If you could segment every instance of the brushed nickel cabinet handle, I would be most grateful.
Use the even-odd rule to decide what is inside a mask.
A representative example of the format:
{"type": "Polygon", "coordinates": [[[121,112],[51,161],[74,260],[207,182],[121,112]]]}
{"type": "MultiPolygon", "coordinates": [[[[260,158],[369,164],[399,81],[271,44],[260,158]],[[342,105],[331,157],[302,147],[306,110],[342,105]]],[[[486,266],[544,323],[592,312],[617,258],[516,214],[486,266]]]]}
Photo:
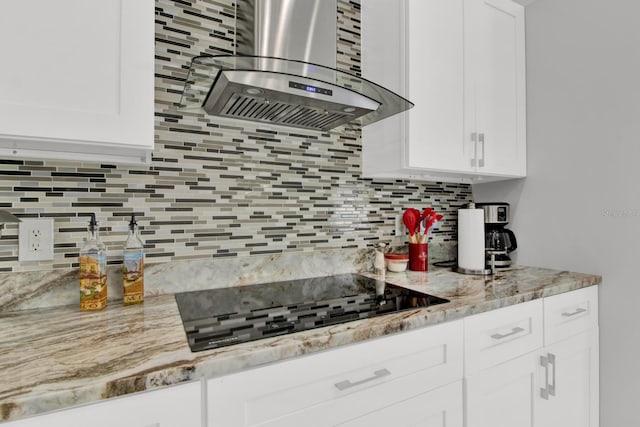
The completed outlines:
{"type": "Polygon", "coordinates": [[[548,385],[549,395],[551,396],[555,396],[556,392],[556,362],[555,355],[550,353],[549,352],[547,357],[549,362],[552,366],[552,383],[548,385]]]}
{"type": "Polygon", "coordinates": [[[545,387],[541,387],[540,390],[540,394],[543,399],[548,400],[549,400],[549,361],[547,357],[545,356],[540,356],[540,365],[545,368],[545,387]]]}
{"type": "Polygon", "coordinates": [[[481,152],[482,154],[482,158],[478,160],[478,166],[480,167],[484,167],[485,159],[485,134],[480,132],[478,140],[478,144],[482,144],[481,152]]]}
{"type": "Polygon", "coordinates": [[[581,308],[577,308],[574,312],[568,313],[570,312],[564,312],[563,311],[562,316],[567,317],[571,317],[587,311],[587,309],[580,307],[581,308]]]}
{"type": "Polygon", "coordinates": [[[545,387],[541,387],[540,390],[541,397],[546,400],[549,400],[549,396],[556,396],[556,360],[555,355],[551,353],[547,353],[547,356],[540,356],[540,362],[541,366],[545,368],[545,387]],[[552,372],[551,376],[552,380],[552,383],[549,383],[549,368],[550,364],[552,367],[552,372]]]}
{"type": "Polygon", "coordinates": [[[476,166],[477,152],[477,134],[476,132],[472,132],[471,135],[471,140],[473,144],[474,152],[473,157],[471,160],[471,166],[474,167],[476,166]]]}
{"type": "Polygon", "coordinates": [[[511,332],[510,332],[503,334],[498,334],[498,333],[491,335],[491,338],[498,340],[500,340],[519,333],[525,331],[525,329],[521,327],[514,327],[511,332]]]}
{"type": "Polygon", "coordinates": [[[339,382],[334,385],[338,390],[343,391],[350,388],[372,381],[382,378],[391,374],[391,372],[385,368],[373,372],[373,376],[372,376],[359,381],[353,382],[346,380],[339,382]]]}

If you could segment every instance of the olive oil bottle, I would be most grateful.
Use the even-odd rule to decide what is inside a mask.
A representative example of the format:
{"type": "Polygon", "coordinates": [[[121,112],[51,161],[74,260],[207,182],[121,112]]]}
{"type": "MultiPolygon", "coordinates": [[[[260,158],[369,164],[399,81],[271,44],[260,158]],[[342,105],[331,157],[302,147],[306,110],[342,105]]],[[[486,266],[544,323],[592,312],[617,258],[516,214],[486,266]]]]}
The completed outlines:
{"type": "Polygon", "coordinates": [[[129,234],[124,247],[123,272],[123,304],[128,305],[142,303],[144,298],[144,249],[143,244],[139,236],[137,223],[132,213],[129,225],[129,234]]]}
{"type": "Polygon", "coordinates": [[[105,245],[100,240],[98,226],[97,222],[95,218],[95,214],[91,214],[91,218],[89,223],[87,240],[82,247],[79,254],[80,276],[80,311],[92,311],[104,309],[107,305],[107,284],[106,261],[107,261],[105,245]]]}

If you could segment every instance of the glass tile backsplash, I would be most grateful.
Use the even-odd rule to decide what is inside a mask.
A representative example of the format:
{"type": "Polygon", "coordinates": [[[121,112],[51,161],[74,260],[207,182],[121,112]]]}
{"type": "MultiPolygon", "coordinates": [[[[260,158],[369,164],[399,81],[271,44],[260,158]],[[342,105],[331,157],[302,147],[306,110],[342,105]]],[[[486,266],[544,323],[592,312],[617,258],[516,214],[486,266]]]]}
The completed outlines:
{"type": "MultiPolygon", "coordinates": [[[[325,133],[274,127],[265,128],[252,123],[220,119],[177,109],[189,62],[194,55],[233,53],[235,36],[232,0],[179,2],[156,0],[155,145],[152,162],[146,166],[125,166],[109,164],[0,159],[0,209],[6,209],[20,217],[54,217],[55,239],[55,260],[48,262],[18,262],[17,225],[8,224],[0,240],[0,272],[16,272],[77,267],[79,250],[86,233],[87,213],[95,212],[111,265],[121,263],[121,246],[127,235],[127,224],[131,213],[135,213],[145,245],[147,263],[222,257],[233,257],[342,248],[366,248],[380,239],[390,241],[394,233],[396,217],[408,206],[431,206],[446,217],[433,238],[439,241],[456,240],[456,210],[471,199],[471,187],[465,184],[415,183],[401,180],[375,181],[361,178],[361,131],[356,127],[344,126],[325,133]]],[[[337,13],[338,31],[337,68],[359,74],[359,1],[339,1],[337,13]]]]}

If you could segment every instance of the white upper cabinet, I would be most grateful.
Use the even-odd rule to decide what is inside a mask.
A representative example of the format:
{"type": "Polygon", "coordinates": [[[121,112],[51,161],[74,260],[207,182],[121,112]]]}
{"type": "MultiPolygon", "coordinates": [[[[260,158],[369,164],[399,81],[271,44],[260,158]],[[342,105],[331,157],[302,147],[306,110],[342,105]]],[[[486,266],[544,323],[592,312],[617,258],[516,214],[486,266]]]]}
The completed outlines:
{"type": "Polygon", "coordinates": [[[465,63],[468,64],[465,70],[465,137],[470,138],[473,147],[472,161],[478,175],[513,177],[526,176],[525,48],[524,43],[524,7],[509,0],[466,0],[465,5],[465,63]]]}
{"type": "Polygon", "coordinates": [[[364,177],[403,178],[457,182],[474,182],[521,177],[526,175],[524,14],[522,6],[507,0],[362,0],[362,46],[363,76],[403,95],[416,105],[412,110],[363,127],[363,173],[364,177]]]}
{"type": "Polygon", "coordinates": [[[0,156],[4,157],[85,160],[108,162],[143,163],[149,160],[154,141],[154,0],[127,1],[123,0],[24,0],[6,3],[0,16],[0,44],[3,54],[3,65],[0,70],[0,156]]]}

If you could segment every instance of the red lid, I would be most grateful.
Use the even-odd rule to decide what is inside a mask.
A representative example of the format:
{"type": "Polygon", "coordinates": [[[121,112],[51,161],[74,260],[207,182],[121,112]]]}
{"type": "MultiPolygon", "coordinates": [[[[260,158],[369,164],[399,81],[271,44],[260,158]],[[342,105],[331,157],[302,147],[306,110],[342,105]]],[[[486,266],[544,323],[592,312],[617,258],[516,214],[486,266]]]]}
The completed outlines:
{"type": "Polygon", "coordinates": [[[407,260],[409,257],[410,256],[406,253],[387,253],[384,255],[386,259],[395,260],[407,260]]]}

